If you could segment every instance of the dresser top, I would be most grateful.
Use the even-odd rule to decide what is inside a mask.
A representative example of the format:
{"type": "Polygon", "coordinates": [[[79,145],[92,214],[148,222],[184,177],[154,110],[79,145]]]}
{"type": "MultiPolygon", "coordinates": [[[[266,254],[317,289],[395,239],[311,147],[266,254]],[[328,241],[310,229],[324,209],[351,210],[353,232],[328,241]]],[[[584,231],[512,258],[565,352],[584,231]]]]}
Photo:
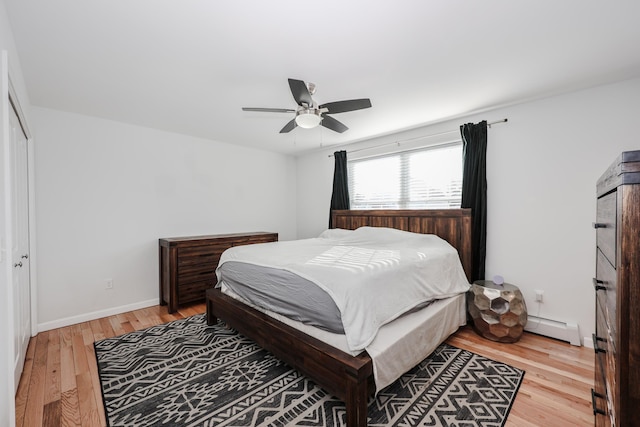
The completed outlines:
{"type": "Polygon", "coordinates": [[[229,239],[233,240],[246,238],[249,239],[253,237],[276,236],[277,240],[277,233],[269,232],[249,232],[245,233],[218,234],[212,235],[191,236],[164,238],[159,239],[160,246],[174,246],[183,243],[192,244],[197,243],[201,243],[205,244],[212,241],[229,239]]]}
{"type": "Polygon", "coordinates": [[[599,197],[611,191],[620,185],[635,184],[640,184],[640,150],[622,152],[600,178],[597,182],[597,195],[599,197]]]}

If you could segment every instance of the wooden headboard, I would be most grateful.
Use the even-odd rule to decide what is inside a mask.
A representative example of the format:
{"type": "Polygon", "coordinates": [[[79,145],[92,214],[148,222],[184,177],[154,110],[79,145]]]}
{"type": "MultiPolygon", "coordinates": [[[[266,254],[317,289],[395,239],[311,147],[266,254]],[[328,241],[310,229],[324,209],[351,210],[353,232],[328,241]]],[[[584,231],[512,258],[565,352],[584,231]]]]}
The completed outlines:
{"type": "Polygon", "coordinates": [[[471,280],[472,257],[471,240],[471,209],[443,209],[439,210],[332,210],[332,227],[352,230],[362,226],[388,227],[423,234],[435,234],[447,241],[458,250],[462,265],[469,281],[471,280]]]}

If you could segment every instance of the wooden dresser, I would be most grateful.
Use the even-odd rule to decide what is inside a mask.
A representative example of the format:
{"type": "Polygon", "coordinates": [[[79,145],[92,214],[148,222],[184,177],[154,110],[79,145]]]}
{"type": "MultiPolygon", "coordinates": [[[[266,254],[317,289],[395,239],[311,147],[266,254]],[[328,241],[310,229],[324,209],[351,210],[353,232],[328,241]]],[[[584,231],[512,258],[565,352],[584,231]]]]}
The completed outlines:
{"type": "Polygon", "coordinates": [[[215,272],[222,252],[228,248],[241,245],[271,242],[278,241],[278,233],[256,232],[254,233],[222,234],[217,235],[165,238],[159,239],[159,253],[160,279],[159,283],[160,305],[168,304],[168,313],[174,313],[179,305],[204,300],[206,289],[212,287],[216,284],[215,272]]]}
{"type": "Polygon", "coordinates": [[[595,350],[595,380],[592,398],[596,426],[608,426],[625,427],[640,426],[640,151],[623,152],[597,182],[597,221],[594,225],[597,237],[595,290],[596,288],[596,333],[593,339],[595,350]]]}

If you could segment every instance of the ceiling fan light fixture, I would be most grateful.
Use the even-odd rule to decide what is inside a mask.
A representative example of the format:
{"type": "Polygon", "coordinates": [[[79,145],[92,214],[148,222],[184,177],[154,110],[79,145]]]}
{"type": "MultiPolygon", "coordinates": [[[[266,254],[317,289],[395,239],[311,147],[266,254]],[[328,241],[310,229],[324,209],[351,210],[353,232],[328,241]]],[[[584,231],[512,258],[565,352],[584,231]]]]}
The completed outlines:
{"type": "Polygon", "coordinates": [[[317,127],[320,123],[323,120],[318,111],[306,110],[302,110],[297,113],[295,120],[297,126],[307,129],[317,127]]]}
{"type": "Polygon", "coordinates": [[[285,126],[280,130],[281,134],[290,132],[297,127],[309,129],[314,128],[320,125],[328,129],[338,133],[342,133],[348,130],[347,126],[329,115],[359,110],[371,107],[371,101],[367,98],[346,100],[331,102],[319,105],[313,100],[312,96],[316,89],[314,84],[290,78],[288,81],[291,93],[297,105],[296,110],[281,108],[265,108],[243,107],[243,111],[277,112],[286,113],[295,111],[295,117],[287,122],[285,126]]]}

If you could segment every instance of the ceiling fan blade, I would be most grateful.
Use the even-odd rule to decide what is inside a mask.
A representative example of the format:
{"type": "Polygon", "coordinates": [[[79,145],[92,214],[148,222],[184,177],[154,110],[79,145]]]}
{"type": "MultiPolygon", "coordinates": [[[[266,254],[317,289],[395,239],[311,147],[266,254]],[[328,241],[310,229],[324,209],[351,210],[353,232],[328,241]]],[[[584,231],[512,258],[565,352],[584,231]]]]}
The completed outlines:
{"type": "Polygon", "coordinates": [[[363,109],[371,107],[370,99],[366,98],[367,99],[359,99],[339,101],[327,103],[319,106],[318,108],[323,109],[325,108],[328,109],[327,113],[332,114],[346,112],[363,109]]]}
{"type": "Polygon", "coordinates": [[[255,112],[268,112],[287,113],[291,113],[297,111],[293,109],[275,108],[260,108],[246,107],[242,107],[243,112],[244,111],[255,112]]]}
{"type": "Polygon", "coordinates": [[[306,84],[302,80],[288,79],[289,85],[293,96],[297,104],[301,106],[305,103],[308,107],[313,105],[313,101],[310,94],[306,84]]]}
{"type": "Polygon", "coordinates": [[[295,118],[289,122],[281,129],[279,133],[287,133],[297,127],[297,125],[295,119],[295,118]]]}
{"type": "Polygon", "coordinates": [[[345,132],[348,128],[348,127],[339,121],[329,116],[325,115],[322,115],[323,119],[322,120],[321,125],[336,132],[341,133],[345,132]]]}

